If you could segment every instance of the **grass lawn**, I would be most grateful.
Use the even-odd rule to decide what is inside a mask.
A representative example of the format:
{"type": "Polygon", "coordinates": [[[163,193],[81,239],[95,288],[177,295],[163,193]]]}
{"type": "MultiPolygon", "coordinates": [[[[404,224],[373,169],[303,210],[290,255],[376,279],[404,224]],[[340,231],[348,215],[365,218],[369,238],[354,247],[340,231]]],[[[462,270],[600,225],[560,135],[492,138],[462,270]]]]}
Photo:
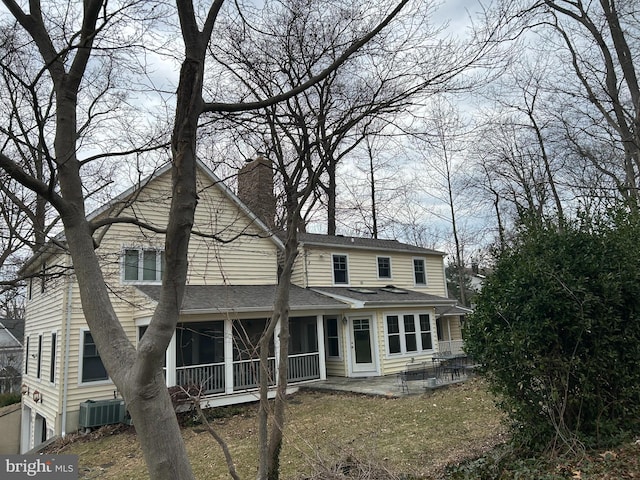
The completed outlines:
{"type": "MultiPolygon", "coordinates": [[[[303,478],[351,459],[385,468],[397,477],[431,479],[446,464],[477,456],[505,440],[505,429],[501,422],[502,417],[479,379],[472,380],[427,394],[393,398],[369,397],[360,395],[301,392],[291,397],[288,409],[285,442],[281,457],[282,479],[303,478]]],[[[79,454],[81,479],[147,479],[148,475],[134,431],[107,427],[84,437],[77,435],[69,436],[47,451],[56,453],[79,454]]],[[[244,479],[254,478],[257,464],[256,425],[256,405],[233,409],[237,414],[212,420],[212,424],[229,445],[239,474],[244,479]]],[[[196,426],[183,428],[183,434],[196,477],[209,480],[229,478],[220,448],[204,427],[196,426]]]]}

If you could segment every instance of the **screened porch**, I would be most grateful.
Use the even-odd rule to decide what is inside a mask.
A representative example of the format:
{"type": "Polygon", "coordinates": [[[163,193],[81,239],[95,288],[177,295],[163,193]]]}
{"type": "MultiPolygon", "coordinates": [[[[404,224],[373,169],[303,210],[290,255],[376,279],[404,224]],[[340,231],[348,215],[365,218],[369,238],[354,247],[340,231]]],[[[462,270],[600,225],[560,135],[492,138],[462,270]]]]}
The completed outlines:
{"type": "MultiPolygon", "coordinates": [[[[261,319],[223,320],[199,322],[187,322],[178,324],[174,339],[175,346],[168,351],[166,372],[168,385],[194,386],[206,395],[229,394],[258,389],[260,377],[258,342],[266,327],[267,319],[261,319]],[[173,362],[175,367],[170,367],[173,362]]],[[[290,333],[288,363],[288,383],[291,384],[324,378],[324,365],[320,355],[321,320],[314,316],[290,317],[290,333]]],[[[270,341],[268,364],[269,385],[275,385],[277,376],[277,354],[280,350],[278,339],[279,328],[270,341]]]]}

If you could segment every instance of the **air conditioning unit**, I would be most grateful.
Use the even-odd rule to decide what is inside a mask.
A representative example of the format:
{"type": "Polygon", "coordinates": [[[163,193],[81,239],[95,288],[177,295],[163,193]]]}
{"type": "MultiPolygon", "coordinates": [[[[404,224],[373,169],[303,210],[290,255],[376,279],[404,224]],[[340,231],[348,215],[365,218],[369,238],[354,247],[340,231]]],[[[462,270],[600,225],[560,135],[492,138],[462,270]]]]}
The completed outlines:
{"type": "Polygon", "coordinates": [[[109,400],[97,400],[99,401],[88,400],[80,404],[79,421],[80,428],[94,428],[110,424],[121,423],[124,419],[126,409],[123,399],[111,399],[109,400]]]}

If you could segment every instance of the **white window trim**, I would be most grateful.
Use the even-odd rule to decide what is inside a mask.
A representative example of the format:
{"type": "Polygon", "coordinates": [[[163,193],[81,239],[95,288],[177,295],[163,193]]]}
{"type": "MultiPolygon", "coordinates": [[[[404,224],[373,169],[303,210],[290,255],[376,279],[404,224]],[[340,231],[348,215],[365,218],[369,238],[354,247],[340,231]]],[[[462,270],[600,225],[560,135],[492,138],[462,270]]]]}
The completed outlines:
{"type": "Polygon", "coordinates": [[[434,352],[434,346],[437,342],[437,337],[434,341],[434,325],[432,311],[416,310],[415,311],[387,312],[383,313],[383,320],[385,344],[385,353],[389,358],[414,357],[418,355],[428,354],[434,352]],[[387,321],[388,316],[398,316],[400,343],[400,352],[396,353],[390,353],[389,348],[389,335],[387,321]],[[413,315],[414,317],[417,351],[406,352],[406,340],[404,326],[404,315],[413,315]],[[420,328],[420,315],[428,315],[430,328],[429,332],[431,337],[432,349],[424,349],[422,343],[422,332],[420,328]]]}
{"type": "Polygon", "coordinates": [[[349,255],[345,253],[336,253],[331,253],[331,261],[332,283],[335,286],[350,286],[351,276],[350,268],[349,263],[349,255]],[[334,256],[344,256],[346,260],[346,267],[347,283],[336,283],[335,281],[334,258],[334,256]]]}
{"type": "Polygon", "coordinates": [[[427,286],[428,284],[427,265],[426,258],[422,257],[413,257],[412,260],[411,265],[411,269],[413,276],[414,286],[419,287],[423,286],[427,286]],[[424,283],[417,283],[416,281],[415,260],[421,260],[423,264],[424,272],[424,277],[425,279],[424,283]]]}
{"type": "Polygon", "coordinates": [[[85,332],[90,332],[90,328],[81,328],[79,332],[79,346],[78,369],[78,386],[96,386],[112,384],[113,383],[109,376],[106,380],[85,381],[87,382],[82,382],[83,372],[83,366],[84,336],[85,332]]]}
{"type": "Polygon", "coordinates": [[[343,328],[341,315],[328,315],[325,320],[327,322],[331,319],[335,318],[337,326],[338,353],[337,356],[329,356],[328,343],[329,338],[328,331],[327,327],[324,341],[325,339],[325,348],[327,352],[327,358],[333,360],[339,360],[343,359],[342,337],[343,335],[342,328],[343,328]]]}
{"type": "Polygon", "coordinates": [[[165,249],[151,246],[136,246],[130,245],[128,246],[123,246],[121,250],[120,267],[120,275],[121,283],[129,285],[144,284],[161,284],[162,280],[162,274],[159,279],[153,280],[146,280],[140,279],[143,277],[144,261],[143,255],[145,251],[154,251],[161,254],[156,256],[156,277],[159,270],[161,273],[162,263],[162,252],[163,254],[165,249]],[[129,280],[125,279],[126,257],[126,250],[136,250],[138,253],[138,280],[129,280]]]}
{"type": "Polygon", "coordinates": [[[393,264],[391,256],[387,255],[380,255],[376,256],[376,268],[377,278],[380,280],[392,280],[393,278],[393,264]],[[378,263],[380,258],[387,258],[389,261],[389,277],[382,277],[378,274],[380,273],[379,267],[379,263],[378,263]]]}

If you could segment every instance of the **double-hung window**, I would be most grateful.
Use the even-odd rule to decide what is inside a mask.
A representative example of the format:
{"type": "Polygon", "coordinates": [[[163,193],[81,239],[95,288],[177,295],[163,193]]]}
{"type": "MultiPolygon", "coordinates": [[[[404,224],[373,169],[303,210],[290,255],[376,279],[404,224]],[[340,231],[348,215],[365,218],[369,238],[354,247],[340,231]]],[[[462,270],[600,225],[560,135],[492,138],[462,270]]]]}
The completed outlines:
{"type": "Polygon", "coordinates": [[[346,285],[349,283],[348,268],[347,255],[332,254],[333,272],[334,284],[338,285],[341,284],[346,285]]]}
{"type": "Polygon", "coordinates": [[[432,350],[433,346],[431,336],[430,318],[429,314],[422,314],[408,313],[401,315],[394,314],[386,316],[386,324],[387,346],[389,355],[400,354],[413,354],[418,352],[432,350]]]}
{"type": "Polygon", "coordinates": [[[164,264],[164,251],[155,249],[124,249],[123,276],[125,282],[157,282],[161,281],[164,264]]]}
{"type": "Polygon", "coordinates": [[[425,260],[421,258],[413,258],[414,276],[414,280],[416,285],[426,285],[426,275],[425,260]]]}
{"type": "Polygon", "coordinates": [[[380,279],[391,279],[392,275],[391,274],[391,257],[377,257],[378,277],[380,279]]]}
{"type": "Polygon", "coordinates": [[[83,342],[82,347],[82,373],[81,382],[90,382],[106,380],[108,379],[108,375],[101,359],[95,343],[90,332],[88,331],[82,331],[82,338],[83,342]]]}

